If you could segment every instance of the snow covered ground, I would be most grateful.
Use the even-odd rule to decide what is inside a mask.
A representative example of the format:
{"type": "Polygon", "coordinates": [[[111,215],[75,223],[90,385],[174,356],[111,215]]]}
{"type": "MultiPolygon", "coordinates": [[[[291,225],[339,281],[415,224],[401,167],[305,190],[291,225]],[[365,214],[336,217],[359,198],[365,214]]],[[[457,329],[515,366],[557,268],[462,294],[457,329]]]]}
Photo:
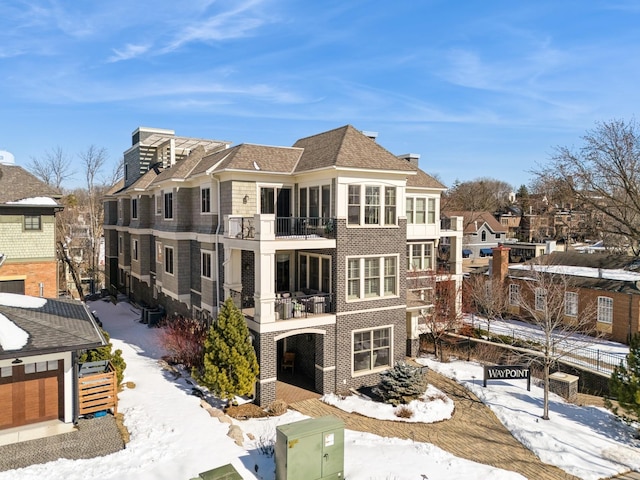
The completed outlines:
{"type": "MultiPolygon", "coordinates": [[[[157,361],[163,353],[158,341],[158,331],[138,323],[139,313],[126,303],[115,305],[97,300],[89,306],[96,311],[110,335],[115,348],[120,348],[127,363],[125,381],[135,382],[135,388],[124,390],[120,395],[119,409],[131,434],[131,440],[126,449],[106,457],[72,461],[63,459],[46,464],[0,473],[0,480],[61,479],[69,480],[90,478],[113,479],[188,479],[202,472],[231,462],[245,479],[274,480],[274,458],[260,452],[275,438],[276,425],[304,419],[301,414],[291,411],[282,416],[236,422],[245,433],[253,433],[254,440],[245,439],[244,447],[237,446],[226,434],[229,426],[210,416],[200,405],[200,399],[190,394],[192,387],[184,376],[176,378],[157,361]]],[[[532,449],[546,461],[586,479],[593,479],[640,466],[640,450],[632,438],[632,431],[617,422],[605,410],[568,405],[554,396],[549,422],[537,421],[541,411],[541,390],[534,386],[528,393],[523,381],[493,382],[485,389],[480,387],[480,366],[461,362],[441,364],[425,359],[430,367],[456,378],[481,397],[525,445],[532,449]]],[[[349,480],[413,480],[427,474],[429,479],[523,479],[521,475],[455,457],[431,444],[382,437],[358,432],[345,431],[345,478],[349,480]]]]}

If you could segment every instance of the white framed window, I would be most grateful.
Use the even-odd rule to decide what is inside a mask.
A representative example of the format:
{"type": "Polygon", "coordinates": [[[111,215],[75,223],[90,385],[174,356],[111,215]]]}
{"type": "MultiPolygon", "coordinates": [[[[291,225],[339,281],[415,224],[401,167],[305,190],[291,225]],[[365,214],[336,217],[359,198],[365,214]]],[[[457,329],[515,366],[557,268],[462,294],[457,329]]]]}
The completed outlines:
{"type": "Polygon", "coordinates": [[[416,208],[415,215],[415,224],[426,224],[426,198],[416,198],[415,207],[416,208]]]}
{"type": "Polygon", "coordinates": [[[348,259],[348,280],[347,299],[359,299],[361,295],[360,294],[360,259],[348,259]]]}
{"type": "Polygon", "coordinates": [[[208,187],[202,187],[200,193],[201,213],[211,213],[211,189],[208,187]]]}
{"type": "Polygon", "coordinates": [[[411,243],[407,244],[407,270],[419,271],[424,270],[433,270],[433,243],[429,242],[430,243],[411,243]]]}
{"type": "Polygon", "coordinates": [[[275,214],[275,187],[260,187],[260,214],[275,214]]]}
{"type": "Polygon", "coordinates": [[[118,253],[121,254],[123,253],[123,238],[122,236],[118,236],[118,253]]]}
{"type": "Polygon", "coordinates": [[[212,253],[208,251],[201,251],[201,273],[202,277],[209,279],[213,278],[212,277],[212,253]]]}
{"type": "Polygon", "coordinates": [[[397,225],[397,208],[396,187],[386,187],[375,185],[349,185],[348,190],[348,225],[397,225]]]}
{"type": "Polygon", "coordinates": [[[608,297],[599,296],[597,306],[597,321],[603,323],[612,324],[613,320],[613,298],[608,297]]]}
{"type": "Polygon", "coordinates": [[[360,206],[361,208],[360,191],[361,189],[359,185],[349,185],[348,190],[348,223],[354,225],[360,225],[360,206]]]}
{"type": "Polygon", "coordinates": [[[365,195],[364,218],[364,223],[368,225],[376,225],[380,224],[380,208],[381,204],[380,191],[380,187],[376,186],[365,186],[365,195]]]}
{"type": "Polygon", "coordinates": [[[124,199],[120,198],[117,203],[118,219],[121,220],[123,219],[123,200],[124,199]]]}
{"type": "Polygon", "coordinates": [[[428,198],[427,201],[427,223],[430,224],[435,224],[436,220],[436,202],[435,198],[428,198]]]}
{"type": "Polygon", "coordinates": [[[353,369],[354,374],[370,372],[389,368],[392,363],[392,349],[393,327],[389,326],[380,328],[353,331],[352,341],[353,369]]]}
{"type": "Polygon", "coordinates": [[[328,256],[313,254],[301,253],[299,256],[299,270],[300,288],[306,288],[320,292],[331,293],[331,258],[328,256]]]}
{"type": "Polygon", "coordinates": [[[164,194],[164,218],[167,219],[172,219],[173,217],[173,192],[167,192],[165,193],[164,194]]]}
{"type": "Polygon", "coordinates": [[[158,263],[162,263],[163,261],[164,256],[163,255],[163,247],[161,242],[156,242],[156,262],[158,263]]]}
{"type": "Polygon", "coordinates": [[[546,289],[542,288],[536,288],[535,291],[535,304],[534,306],[536,311],[544,311],[544,310],[546,306],[546,289]]]}
{"type": "Polygon", "coordinates": [[[482,242],[486,242],[487,238],[487,234],[486,231],[483,230],[481,233],[481,240],[482,242]]]}
{"type": "Polygon", "coordinates": [[[513,283],[509,285],[509,304],[514,306],[518,306],[520,303],[520,286],[521,285],[513,283]]]}
{"type": "Polygon", "coordinates": [[[395,296],[398,290],[398,271],[397,273],[398,258],[396,254],[389,256],[375,256],[355,258],[349,258],[347,261],[347,300],[352,300],[376,298],[395,296]]]}
{"type": "Polygon", "coordinates": [[[131,201],[131,215],[132,219],[137,219],[138,217],[138,199],[136,198],[132,198],[131,201]]]}
{"type": "Polygon", "coordinates": [[[156,215],[161,215],[162,211],[162,196],[161,194],[157,194],[155,197],[156,215]]]}
{"type": "Polygon", "coordinates": [[[174,273],[174,251],[173,247],[164,247],[164,260],[165,272],[171,275],[175,274],[174,273]]]}
{"type": "Polygon", "coordinates": [[[137,239],[133,239],[132,242],[132,259],[137,261],[138,259],[138,241],[137,239]]]}
{"type": "Polygon", "coordinates": [[[565,311],[565,315],[572,317],[577,317],[578,313],[578,294],[575,292],[565,292],[564,305],[565,311]]]}
{"type": "Polygon", "coordinates": [[[414,198],[408,198],[410,197],[406,198],[406,212],[407,224],[413,224],[414,222],[414,198]]]}

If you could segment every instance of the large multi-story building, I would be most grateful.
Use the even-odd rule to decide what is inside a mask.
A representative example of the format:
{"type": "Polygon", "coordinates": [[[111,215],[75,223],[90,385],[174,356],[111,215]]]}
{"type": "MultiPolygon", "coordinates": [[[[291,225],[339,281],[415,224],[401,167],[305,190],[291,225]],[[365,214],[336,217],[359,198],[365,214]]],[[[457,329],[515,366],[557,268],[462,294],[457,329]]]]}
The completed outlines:
{"type": "Polygon", "coordinates": [[[168,311],[204,318],[214,317],[222,300],[232,296],[245,315],[261,367],[256,393],[260,405],[275,400],[279,361],[285,352],[295,352],[295,371],[313,380],[317,392],[336,392],[376,383],[380,373],[417,350],[417,322],[430,309],[429,295],[413,295],[423,301],[407,305],[407,271],[434,272],[437,264],[436,256],[441,239],[450,253],[443,267],[443,281],[461,283],[461,218],[452,229],[441,230],[439,210],[440,196],[445,187],[417,167],[417,155],[395,156],[376,143],[374,135],[361,132],[349,125],[297,141],[291,148],[248,144],[230,147],[227,142],[176,137],[171,130],[137,128],[133,133],[133,146],[125,152],[125,187],[105,199],[106,284],[148,305],[162,304],[168,311]]]}
{"type": "Polygon", "coordinates": [[[58,202],[61,197],[61,193],[47,185],[19,166],[15,165],[14,157],[8,152],[0,151],[0,292],[24,294],[41,297],[56,298],[58,294],[58,265],[56,251],[56,228],[55,213],[63,208],[58,202]]]}

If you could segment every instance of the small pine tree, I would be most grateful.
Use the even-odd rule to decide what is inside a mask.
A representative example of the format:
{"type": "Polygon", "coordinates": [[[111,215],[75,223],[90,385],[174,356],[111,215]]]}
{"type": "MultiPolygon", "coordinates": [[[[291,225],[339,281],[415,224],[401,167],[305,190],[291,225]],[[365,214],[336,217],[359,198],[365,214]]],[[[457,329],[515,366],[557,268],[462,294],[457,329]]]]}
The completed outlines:
{"type": "Polygon", "coordinates": [[[200,383],[222,398],[230,400],[237,395],[245,395],[251,393],[259,371],[259,367],[255,351],[251,343],[248,329],[243,315],[229,297],[222,306],[216,321],[209,330],[204,348],[203,368],[198,371],[194,370],[193,375],[200,383]]]}
{"type": "Polygon", "coordinates": [[[78,362],[81,363],[106,360],[110,361],[116,371],[117,383],[119,386],[122,382],[124,377],[124,371],[126,367],[126,363],[122,356],[122,350],[118,349],[112,352],[113,345],[110,341],[110,336],[106,331],[102,330],[102,333],[108,345],[94,349],[85,351],[84,353],[79,356],[78,362]]]}
{"type": "Polygon", "coordinates": [[[612,410],[615,415],[628,422],[640,420],[640,333],[636,333],[631,339],[629,352],[626,357],[626,366],[622,363],[615,367],[609,381],[609,387],[610,395],[616,399],[623,412],[619,413],[618,407],[614,406],[609,399],[605,399],[605,405],[612,410]]]}
{"type": "Polygon", "coordinates": [[[407,404],[424,394],[428,385],[425,377],[422,373],[420,368],[414,367],[403,362],[398,362],[393,368],[381,374],[381,378],[379,384],[372,390],[375,394],[381,397],[384,402],[396,406],[402,404],[407,404]]]}

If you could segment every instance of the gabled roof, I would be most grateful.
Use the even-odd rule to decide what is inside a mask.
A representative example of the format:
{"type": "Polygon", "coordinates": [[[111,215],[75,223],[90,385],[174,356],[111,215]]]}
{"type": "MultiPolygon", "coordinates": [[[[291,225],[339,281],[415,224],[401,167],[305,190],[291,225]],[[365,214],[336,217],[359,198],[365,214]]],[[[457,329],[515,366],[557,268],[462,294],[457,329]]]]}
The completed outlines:
{"type": "Polygon", "coordinates": [[[99,347],[106,343],[93,318],[84,303],[78,301],[65,299],[36,299],[24,295],[6,294],[1,294],[0,314],[29,335],[27,343],[19,349],[10,349],[4,350],[0,343],[0,358],[14,358],[27,355],[35,355],[51,352],[72,351],[99,347]],[[34,303],[35,307],[21,306],[21,299],[41,300],[41,303],[34,303]],[[14,302],[10,299],[15,298],[19,300],[14,302]]]}
{"type": "Polygon", "coordinates": [[[148,171],[146,172],[134,182],[125,189],[126,191],[131,192],[129,191],[143,190],[147,189],[154,181],[162,171],[162,167],[160,163],[156,163],[150,167],[148,171]]]}
{"type": "Polygon", "coordinates": [[[370,138],[350,125],[342,127],[298,140],[293,147],[303,148],[304,152],[295,170],[299,172],[335,166],[377,170],[386,170],[405,171],[414,175],[415,171],[408,162],[400,159],[382,147],[370,138]]]}
{"type": "Polygon", "coordinates": [[[203,161],[194,172],[204,172],[216,165],[214,172],[220,172],[226,170],[236,170],[284,173],[289,174],[293,172],[302,152],[300,148],[270,146],[250,144],[241,144],[231,148],[207,157],[203,161]]]}
{"type": "Polygon", "coordinates": [[[164,169],[158,173],[155,179],[153,179],[152,183],[158,183],[167,180],[182,180],[187,179],[198,164],[206,154],[205,148],[201,145],[199,145],[186,157],[178,161],[173,165],[164,169]]]}
{"type": "Polygon", "coordinates": [[[0,167],[0,203],[12,202],[29,198],[44,197],[49,197],[56,200],[62,197],[61,192],[48,185],[21,167],[16,165],[6,165],[2,164],[0,167]]]}
{"type": "Polygon", "coordinates": [[[447,210],[442,212],[442,216],[449,218],[454,216],[463,217],[463,232],[465,235],[474,234],[485,224],[494,233],[507,233],[508,229],[503,226],[490,212],[486,211],[479,212],[465,211],[451,211],[447,210]]]}

